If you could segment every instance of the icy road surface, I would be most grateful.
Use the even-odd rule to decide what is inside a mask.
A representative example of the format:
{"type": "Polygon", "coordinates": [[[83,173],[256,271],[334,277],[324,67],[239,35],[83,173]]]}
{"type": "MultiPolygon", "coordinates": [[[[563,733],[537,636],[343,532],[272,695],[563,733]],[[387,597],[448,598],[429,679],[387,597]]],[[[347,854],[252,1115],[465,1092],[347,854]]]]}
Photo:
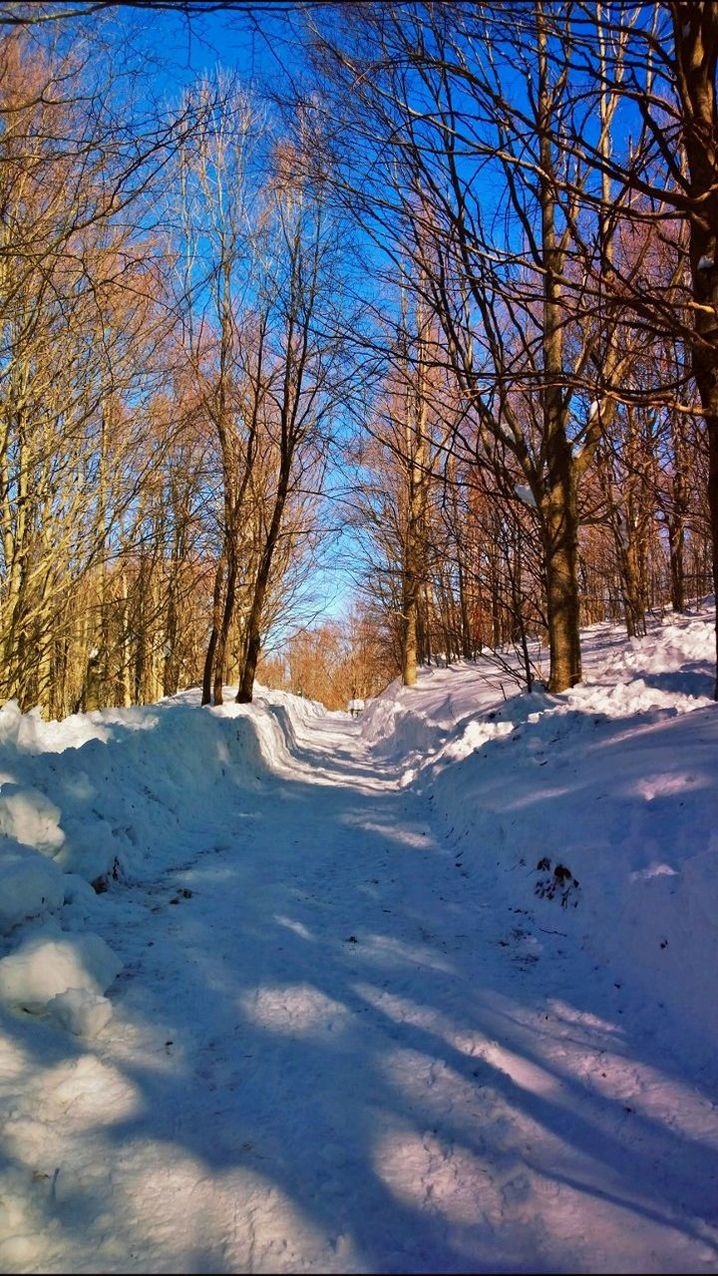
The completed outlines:
{"type": "Polygon", "coordinates": [[[4,1162],[0,1191],[0,1269],[21,1272],[718,1272],[718,1116],[699,1072],[676,1060],[637,999],[562,934],[560,911],[499,907],[430,822],[431,804],[401,783],[401,769],[371,754],[357,722],[332,714],[305,720],[293,752],[225,807],[197,811],[182,868],[145,884],[115,884],[99,899],[93,926],[125,963],[110,993],[115,1017],[93,1041],[84,1041],[27,1015],[13,1015],[0,1059],[4,1162]]]}

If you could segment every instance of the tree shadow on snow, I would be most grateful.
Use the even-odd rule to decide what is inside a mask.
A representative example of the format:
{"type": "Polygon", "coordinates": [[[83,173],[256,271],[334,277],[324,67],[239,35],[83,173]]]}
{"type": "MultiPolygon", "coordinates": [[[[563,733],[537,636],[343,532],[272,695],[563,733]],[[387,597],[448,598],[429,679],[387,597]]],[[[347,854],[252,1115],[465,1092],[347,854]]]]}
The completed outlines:
{"type": "MultiPolygon", "coordinates": [[[[631,1271],[651,1252],[640,1231],[703,1243],[703,1262],[718,1266],[703,1220],[716,1220],[718,1152],[694,1127],[681,1130],[629,1095],[600,1091],[601,1059],[621,1060],[685,1094],[684,1064],[618,1014],[610,977],[573,978],[571,940],[557,941],[537,963],[521,965],[513,948],[499,945],[512,919],[481,907],[481,894],[455,870],[455,855],[424,826],[413,796],[398,789],[361,793],[341,781],[358,772],[349,752],[331,757],[299,741],[301,761],[324,772],[326,815],[320,809],[316,784],[286,779],[257,800],[256,821],[237,827],[237,846],[198,856],[191,867],[167,879],[167,898],[148,930],[146,910],[127,922],[138,958],[114,994],[117,1016],[146,1042],[145,1051],[124,1049],[119,1026],[89,1048],[127,1080],[134,1102],[97,1132],[113,1175],[113,1208],[123,1227],[127,1264],[142,1271],[298,1270],[308,1258],[314,1270],[412,1272],[615,1270],[624,1245],[631,1271]],[[169,905],[179,884],[193,896],[169,905]],[[162,1192],[175,1214],[163,1219],[162,1192]]],[[[78,1245],[102,1230],[92,1219],[92,1199],[79,1183],[55,1209],[78,1245]]],[[[29,1049],[38,1050],[37,1031],[58,1058],[81,1049],[65,1037],[33,1024],[29,1049]]],[[[118,906],[133,893],[117,887],[118,906]]],[[[365,762],[368,786],[376,768],[365,762]]]]}

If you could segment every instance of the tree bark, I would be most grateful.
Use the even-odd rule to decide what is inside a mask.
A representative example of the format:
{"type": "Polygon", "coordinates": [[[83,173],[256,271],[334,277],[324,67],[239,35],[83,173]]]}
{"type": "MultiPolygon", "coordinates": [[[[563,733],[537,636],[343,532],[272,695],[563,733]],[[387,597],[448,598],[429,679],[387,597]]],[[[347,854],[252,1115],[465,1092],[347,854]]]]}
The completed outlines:
{"type": "MultiPolygon", "coordinates": [[[[716,98],[716,69],[718,62],[718,3],[714,0],[699,4],[678,3],[672,5],[676,59],[676,80],[683,113],[685,149],[690,177],[689,248],[694,299],[698,304],[695,309],[692,366],[705,421],[709,463],[708,486],[713,587],[718,604],[718,114],[716,98]]],[[[718,700],[718,608],[716,622],[716,677],[713,697],[718,700]]]]}
{"type": "Polygon", "coordinates": [[[536,4],[539,86],[537,126],[542,173],[540,181],[541,237],[543,260],[543,332],[544,386],[542,392],[543,430],[548,478],[543,514],[543,535],[546,559],[547,614],[550,655],[550,692],[559,693],[571,687],[581,680],[578,575],[578,519],[574,469],[570,443],[566,434],[566,407],[563,386],[564,317],[561,306],[561,283],[562,253],[557,243],[556,220],[556,199],[552,182],[555,167],[552,134],[552,95],[549,88],[546,30],[543,4],[536,4]]]}
{"type": "MultiPolygon", "coordinates": [[[[216,649],[221,623],[221,606],[224,571],[224,563],[221,557],[216,568],[213,595],[213,621],[205,661],[203,675],[202,705],[210,704],[212,700],[213,676],[216,649]]],[[[221,697],[219,703],[222,703],[221,697]]]]}
{"type": "Polygon", "coordinates": [[[403,584],[402,621],[402,681],[404,686],[410,687],[415,685],[417,680],[417,585],[416,574],[405,567],[403,584]]]}
{"type": "Polygon", "coordinates": [[[224,606],[217,636],[216,648],[214,654],[214,704],[223,704],[223,690],[227,659],[227,649],[230,630],[234,616],[238,567],[234,537],[233,536],[228,544],[228,554],[227,577],[224,606]]]}
{"type": "Polygon", "coordinates": [[[244,656],[236,699],[236,703],[251,703],[261,645],[261,622],[274,554],[280,531],[289,488],[290,473],[288,460],[281,470],[272,517],[255,582],[247,621],[244,656]]]}
{"type": "Polygon", "coordinates": [[[550,656],[549,691],[558,693],[575,685],[581,678],[581,658],[579,626],[578,561],[578,523],[576,494],[573,479],[569,443],[565,441],[555,460],[554,468],[559,471],[548,493],[542,528],[545,558],[548,632],[550,656]]]}

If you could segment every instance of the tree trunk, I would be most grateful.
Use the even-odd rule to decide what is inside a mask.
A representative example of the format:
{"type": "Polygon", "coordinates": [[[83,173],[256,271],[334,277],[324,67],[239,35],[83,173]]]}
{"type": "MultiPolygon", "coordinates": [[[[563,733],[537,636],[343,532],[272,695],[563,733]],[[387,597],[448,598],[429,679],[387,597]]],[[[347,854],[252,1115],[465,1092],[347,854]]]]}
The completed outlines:
{"type": "MultiPolygon", "coordinates": [[[[674,26],[676,82],[683,112],[685,149],[690,177],[689,195],[690,258],[694,299],[698,304],[694,311],[694,340],[692,350],[692,366],[706,425],[709,469],[708,494],[711,534],[713,588],[718,603],[718,115],[716,99],[716,68],[718,61],[718,4],[711,0],[702,4],[675,3],[671,6],[674,26]]],[[[713,698],[718,699],[718,607],[716,621],[716,679],[713,698]]]]}
{"type": "Polygon", "coordinates": [[[671,601],[674,613],[684,613],[686,608],[685,591],[684,549],[685,543],[685,531],[682,516],[671,516],[668,521],[669,552],[670,564],[671,594],[671,601]]]}
{"type": "Polygon", "coordinates": [[[543,521],[543,534],[546,577],[548,634],[550,655],[549,690],[555,694],[573,686],[581,680],[581,657],[579,627],[578,552],[578,525],[576,496],[571,471],[570,445],[566,442],[559,460],[559,475],[550,489],[543,521]]]}
{"type": "Polygon", "coordinates": [[[641,572],[639,567],[637,550],[634,541],[634,532],[632,528],[627,532],[627,543],[620,541],[618,548],[626,630],[629,637],[642,637],[646,635],[645,614],[645,592],[641,587],[641,572]]]}
{"type": "Polygon", "coordinates": [[[708,489],[712,555],[712,574],[713,590],[717,605],[716,612],[716,678],[713,695],[718,701],[718,383],[718,331],[715,331],[715,343],[709,357],[702,348],[694,353],[693,367],[703,409],[707,432],[709,464],[708,489]]]}
{"type": "Polygon", "coordinates": [[[688,443],[686,438],[684,417],[674,412],[671,418],[671,441],[673,457],[673,470],[666,521],[668,533],[671,600],[674,613],[685,613],[686,605],[685,580],[685,521],[689,506],[688,461],[688,443]]]}
{"type": "Polygon", "coordinates": [[[553,105],[549,84],[545,18],[542,4],[536,3],[539,80],[538,127],[542,174],[540,182],[543,264],[543,355],[545,384],[542,391],[544,435],[548,475],[543,517],[550,671],[549,690],[558,694],[581,680],[578,574],[578,520],[574,465],[566,429],[567,414],[564,388],[563,349],[565,316],[561,304],[562,255],[557,243],[555,190],[551,179],[554,172],[553,105]]]}
{"type": "Polygon", "coordinates": [[[404,686],[415,686],[417,679],[417,620],[418,604],[416,575],[405,567],[403,583],[402,620],[402,681],[404,686]]]}
{"type": "Polygon", "coordinates": [[[284,509],[289,489],[291,453],[289,453],[280,475],[272,518],[256,578],[247,621],[245,649],[236,701],[238,703],[251,703],[261,645],[261,625],[265,599],[275,550],[281,526],[284,509]]]}
{"type": "MultiPolygon", "coordinates": [[[[223,558],[219,558],[216,569],[213,596],[213,621],[205,661],[203,675],[202,705],[210,704],[212,699],[212,683],[216,649],[221,622],[221,605],[224,570],[223,558]]],[[[220,687],[220,699],[217,703],[222,703],[220,687]]]]}
{"type": "Polygon", "coordinates": [[[234,615],[236,594],[236,584],[238,572],[238,567],[234,544],[228,554],[227,580],[225,594],[225,601],[214,654],[214,704],[223,704],[223,690],[227,661],[227,652],[229,635],[234,615]]]}
{"type": "Polygon", "coordinates": [[[120,703],[123,708],[132,704],[131,672],[132,655],[131,650],[127,572],[123,569],[121,575],[121,622],[122,630],[121,647],[122,657],[121,680],[121,694],[120,703]]]}

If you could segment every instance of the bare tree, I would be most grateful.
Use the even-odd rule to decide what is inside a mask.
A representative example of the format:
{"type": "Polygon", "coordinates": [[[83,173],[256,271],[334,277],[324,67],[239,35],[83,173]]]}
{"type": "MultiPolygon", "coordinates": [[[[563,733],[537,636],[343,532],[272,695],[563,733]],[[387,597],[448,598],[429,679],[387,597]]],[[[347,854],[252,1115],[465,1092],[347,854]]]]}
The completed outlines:
{"type": "Polygon", "coordinates": [[[257,564],[251,584],[237,697],[238,703],[251,701],[262,640],[265,606],[272,570],[284,531],[291,494],[316,483],[331,435],[334,416],[352,381],[352,369],[346,363],[336,315],[336,293],[341,291],[337,235],[322,203],[321,192],[306,181],[300,144],[283,144],[276,152],[276,167],[272,190],[272,230],[275,255],[271,281],[264,283],[270,312],[270,342],[274,371],[267,395],[267,425],[276,455],[272,497],[257,564]]]}
{"type": "MultiPolygon", "coordinates": [[[[542,538],[552,690],[562,690],[580,679],[578,559],[579,488],[611,408],[587,394],[592,363],[596,363],[596,331],[587,321],[596,303],[597,280],[609,259],[610,222],[601,215],[601,192],[593,203],[583,201],[595,170],[575,157],[570,140],[586,123],[582,92],[567,81],[568,51],[575,37],[568,14],[538,2],[519,6],[366,6],[350,23],[316,19],[313,39],[324,69],[320,78],[333,109],[324,140],[339,175],[335,188],[391,257],[410,253],[426,299],[443,332],[443,361],[455,378],[469,413],[480,422],[479,441],[486,456],[496,455],[496,445],[509,452],[534,500],[542,538]],[[591,279],[579,271],[589,227],[591,218],[595,260],[591,279]]],[[[613,119],[612,103],[606,101],[602,147],[613,119]]],[[[615,358],[603,376],[619,380],[622,360],[615,358]]]]}

